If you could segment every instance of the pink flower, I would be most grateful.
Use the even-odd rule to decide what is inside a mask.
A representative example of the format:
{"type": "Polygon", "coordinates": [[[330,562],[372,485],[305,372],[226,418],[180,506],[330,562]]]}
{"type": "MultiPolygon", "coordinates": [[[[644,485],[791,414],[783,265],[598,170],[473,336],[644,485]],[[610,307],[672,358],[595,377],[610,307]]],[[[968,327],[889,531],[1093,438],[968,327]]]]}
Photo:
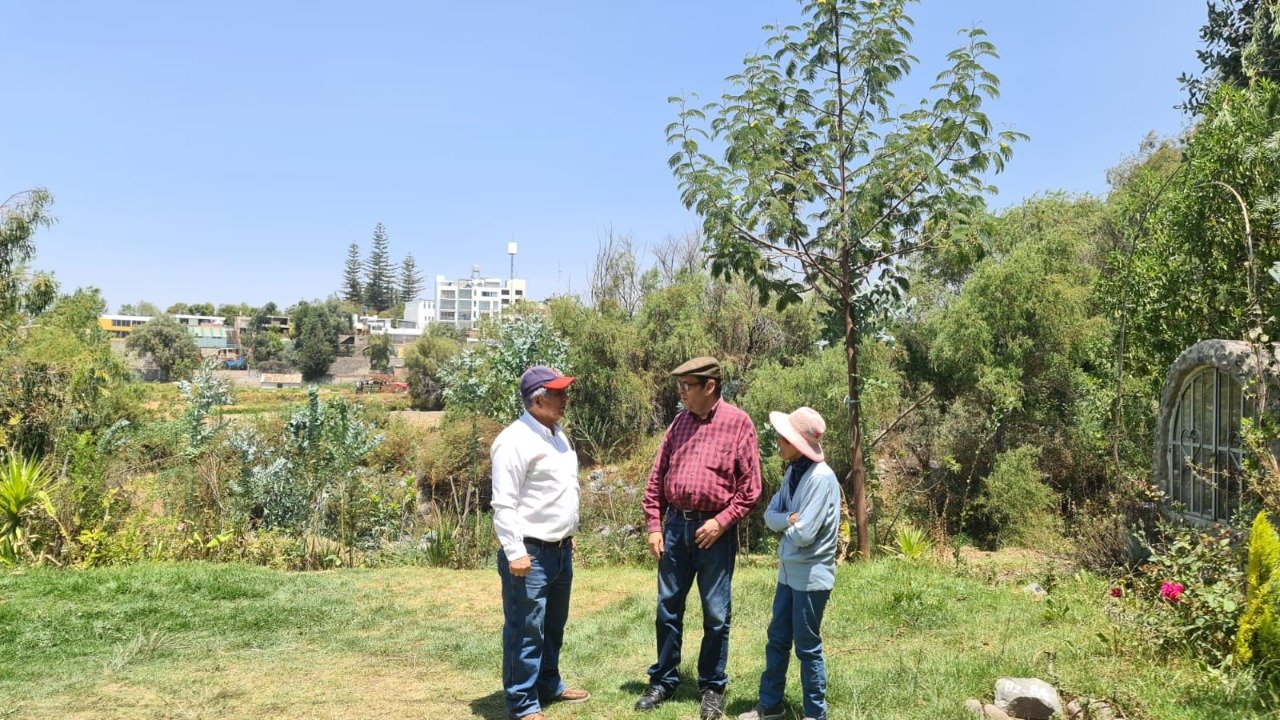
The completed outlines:
{"type": "Polygon", "coordinates": [[[1114,598],[1121,598],[1123,595],[1123,591],[1121,587],[1118,586],[1110,588],[1110,596],[1114,598]]]}
{"type": "Polygon", "coordinates": [[[1181,594],[1186,590],[1183,584],[1177,582],[1167,581],[1162,584],[1160,591],[1160,595],[1165,599],[1171,602],[1175,603],[1179,601],[1181,594]]]}

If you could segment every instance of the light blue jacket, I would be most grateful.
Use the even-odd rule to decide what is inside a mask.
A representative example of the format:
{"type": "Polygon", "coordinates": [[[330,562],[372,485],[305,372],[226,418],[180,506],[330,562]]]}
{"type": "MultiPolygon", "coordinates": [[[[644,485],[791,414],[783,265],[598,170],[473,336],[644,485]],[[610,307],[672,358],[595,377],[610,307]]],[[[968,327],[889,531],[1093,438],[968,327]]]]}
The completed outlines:
{"type": "Polygon", "coordinates": [[[765,525],[781,535],[778,582],[800,591],[829,590],[834,586],[837,545],[840,516],[840,489],[833,470],[825,463],[815,463],[801,479],[796,490],[796,497],[792,498],[785,476],[782,486],[769,502],[764,514],[765,525]],[[798,512],[798,520],[793,526],[789,522],[789,515],[798,512]]]}

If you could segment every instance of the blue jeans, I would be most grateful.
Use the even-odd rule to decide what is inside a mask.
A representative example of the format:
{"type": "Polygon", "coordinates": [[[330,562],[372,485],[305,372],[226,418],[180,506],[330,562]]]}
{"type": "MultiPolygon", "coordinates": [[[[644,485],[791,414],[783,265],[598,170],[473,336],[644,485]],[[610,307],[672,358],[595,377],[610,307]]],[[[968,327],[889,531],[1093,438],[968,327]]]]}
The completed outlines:
{"type": "Polygon", "coordinates": [[[547,547],[525,544],[531,561],[531,570],[524,578],[511,575],[505,554],[499,549],[497,563],[501,580],[504,621],[502,637],[503,655],[502,677],[508,714],[514,719],[541,711],[541,700],[557,697],[565,688],[559,672],[559,660],[569,608],[573,572],[572,546],[547,547]]]}
{"type": "Polygon", "coordinates": [[[794,643],[795,654],[800,664],[800,676],[805,717],[821,720],[827,718],[826,689],[827,684],[820,630],[823,615],[831,590],[811,591],[800,591],[779,582],[776,588],[771,620],[767,630],[766,665],[760,681],[759,703],[764,707],[775,708],[782,705],[790,651],[794,643]]]}
{"type": "Polygon", "coordinates": [[[731,527],[708,550],[697,547],[694,536],[703,521],[687,520],[678,513],[669,513],[664,532],[664,550],[658,568],[658,600],[656,618],[657,662],[649,668],[650,684],[672,691],[678,686],[682,647],[683,617],[687,596],[696,578],[703,611],[703,635],[698,664],[698,689],[724,693],[728,680],[726,671],[731,619],[731,586],[738,544],[736,531],[731,527]]]}

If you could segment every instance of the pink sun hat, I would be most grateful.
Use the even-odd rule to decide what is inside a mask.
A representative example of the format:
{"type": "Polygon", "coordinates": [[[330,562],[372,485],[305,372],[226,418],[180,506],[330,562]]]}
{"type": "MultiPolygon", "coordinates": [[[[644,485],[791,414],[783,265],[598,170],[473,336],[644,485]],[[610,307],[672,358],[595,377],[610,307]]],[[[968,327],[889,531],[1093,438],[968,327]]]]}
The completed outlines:
{"type": "Polygon", "coordinates": [[[820,441],[826,430],[825,422],[819,413],[806,405],[789,414],[775,411],[769,414],[770,423],[777,432],[794,446],[806,457],[816,462],[821,462],[825,458],[820,441]]]}

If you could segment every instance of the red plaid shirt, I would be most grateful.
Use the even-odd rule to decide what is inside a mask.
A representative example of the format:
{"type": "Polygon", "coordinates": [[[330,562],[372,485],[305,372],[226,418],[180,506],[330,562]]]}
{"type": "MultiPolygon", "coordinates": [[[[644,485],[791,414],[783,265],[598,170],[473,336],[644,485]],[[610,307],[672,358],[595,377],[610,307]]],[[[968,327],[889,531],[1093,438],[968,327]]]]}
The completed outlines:
{"type": "Polygon", "coordinates": [[[648,532],[660,532],[666,507],[717,513],[714,517],[723,529],[747,516],[759,499],[762,489],[757,432],[746,412],[720,399],[703,420],[686,410],[678,414],[665,434],[648,479],[642,503],[648,532]]]}

